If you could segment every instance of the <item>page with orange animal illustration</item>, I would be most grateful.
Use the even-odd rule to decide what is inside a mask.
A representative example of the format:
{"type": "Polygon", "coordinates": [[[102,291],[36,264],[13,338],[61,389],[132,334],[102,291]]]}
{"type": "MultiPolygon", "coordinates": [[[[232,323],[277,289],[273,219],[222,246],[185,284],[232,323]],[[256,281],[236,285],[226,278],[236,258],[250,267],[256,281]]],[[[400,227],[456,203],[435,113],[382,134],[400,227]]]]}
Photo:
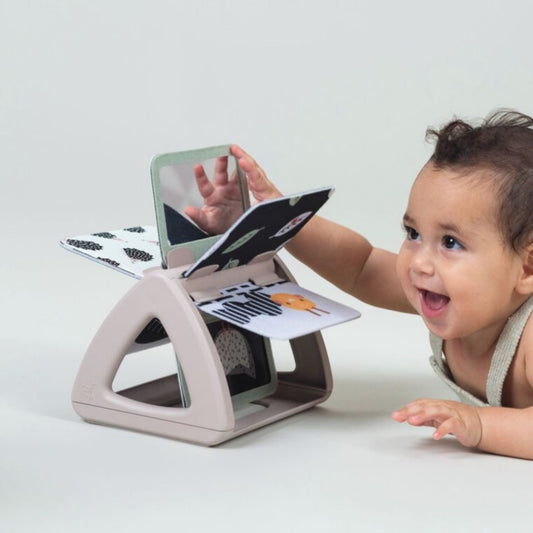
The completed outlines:
{"type": "Polygon", "coordinates": [[[225,288],[221,292],[223,296],[213,300],[196,304],[198,309],[215,317],[269,338],[287,340],[320,330],[340,323],[359,318],[360,313],[356,310],[307,290],[292,282],[280,282],[265,286],[258,286],[251,282],[247,282],[234,286],[225,288]]]}

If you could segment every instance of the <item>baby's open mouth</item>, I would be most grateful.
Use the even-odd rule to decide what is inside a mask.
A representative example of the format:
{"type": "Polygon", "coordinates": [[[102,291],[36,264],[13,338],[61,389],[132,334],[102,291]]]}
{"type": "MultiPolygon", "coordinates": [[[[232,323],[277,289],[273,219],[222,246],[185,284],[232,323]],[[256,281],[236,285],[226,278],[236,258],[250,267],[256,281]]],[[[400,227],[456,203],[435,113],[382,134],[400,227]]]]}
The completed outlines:
{"type": "Polygon", "coordinates": [[[420,290],[420,292],[423,302],[428,309],[432,311],[438,311],[442,309],[447,305],[450,300],[450,298],[444,295],[425,290],[420,290]]]}

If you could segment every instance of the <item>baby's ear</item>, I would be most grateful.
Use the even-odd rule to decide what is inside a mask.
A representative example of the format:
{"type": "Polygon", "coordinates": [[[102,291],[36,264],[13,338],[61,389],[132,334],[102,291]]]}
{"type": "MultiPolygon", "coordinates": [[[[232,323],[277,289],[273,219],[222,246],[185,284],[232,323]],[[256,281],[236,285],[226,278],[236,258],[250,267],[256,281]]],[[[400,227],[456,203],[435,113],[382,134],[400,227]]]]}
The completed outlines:
{"type": "Polygon", "coordinates": [[[518,291],[523,294],[533,294],[533,242],[526,247],[520,255],[521,255],[523,263],[523,271],[520,281],[519,279],[518,291]]]}

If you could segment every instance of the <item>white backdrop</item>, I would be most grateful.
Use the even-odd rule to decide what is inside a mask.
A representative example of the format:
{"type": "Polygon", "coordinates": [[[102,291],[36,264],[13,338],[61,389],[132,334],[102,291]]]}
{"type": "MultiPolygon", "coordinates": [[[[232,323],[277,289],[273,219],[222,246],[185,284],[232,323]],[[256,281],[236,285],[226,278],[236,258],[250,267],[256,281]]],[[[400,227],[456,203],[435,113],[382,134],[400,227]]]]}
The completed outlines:
{"type": "Polygon", "coordinates": [[[397,249],[402,239],[400,224],[411,182],[432,150],[424,140],[426,126],[437,126],[456,116],[476,119],[501,106],[532,114],[531,4],[528,0],[422,2],[307,0],[146,1],[0,0],[0,163],[2,231],[2,352],[0,362],[0,524],[12,531],[111,531],[127,525],[131,532],[171,525],[186,531],[217,530],[296,531],[414,531],[424,522],[424,530],[525,531],[532,466],[527,462],[478,454],[461,449],[453,440],[431,443],[428,432],[392,424],[389,411],[418,396],[449,394],[430,372],[426,334],[418,319],[366,308],[285,256],[301,285],[360,308],[362,320],[325,331],[335,382],[334,394],[324,406],[213,450],[172,441],[82,423],[70,408],[70,389],[84,350],[107,311],[132,284],[131,280],[61,250],[56,243],[65,236],[154,222],[149,175],[149,158],[158,153],[236,142],[252,153],[282,190],[288,193],[329,184],[338,189],[322,213],[363,233],[379,246],[397,249]]]}

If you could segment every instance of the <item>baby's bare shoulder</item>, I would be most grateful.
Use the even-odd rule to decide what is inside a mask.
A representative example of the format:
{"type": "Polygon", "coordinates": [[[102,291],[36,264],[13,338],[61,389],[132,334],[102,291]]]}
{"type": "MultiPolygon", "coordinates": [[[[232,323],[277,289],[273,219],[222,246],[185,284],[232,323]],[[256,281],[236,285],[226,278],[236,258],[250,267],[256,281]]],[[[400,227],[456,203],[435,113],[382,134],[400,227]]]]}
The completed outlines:
{"type": "Polygon", "coordinates": [[[533,312],[529,318],[522,333],[522,335],[519,344],[517,356],[524,361],[524,365],[526,378],[533,390],[533,312]]]}

